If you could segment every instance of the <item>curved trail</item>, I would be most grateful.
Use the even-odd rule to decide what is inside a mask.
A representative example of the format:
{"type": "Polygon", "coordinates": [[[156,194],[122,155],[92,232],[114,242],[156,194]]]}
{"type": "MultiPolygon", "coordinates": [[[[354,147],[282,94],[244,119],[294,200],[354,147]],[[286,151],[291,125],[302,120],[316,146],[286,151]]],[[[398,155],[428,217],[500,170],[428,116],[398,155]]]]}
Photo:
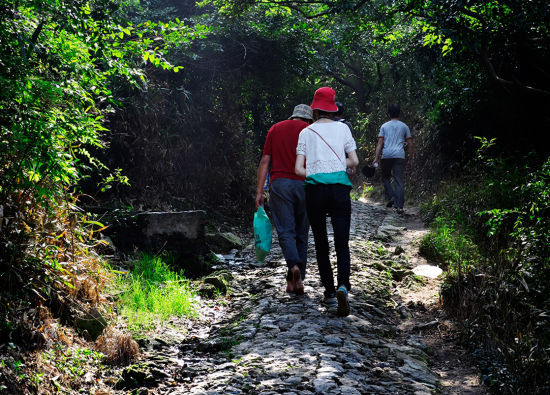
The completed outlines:
{"type": "Polygon", "coordinates": [[[175,324],[175,329],[168,330],[144,346],[145,357],[167,378],[150,393],[191,394],[363,394],[380,393],[403,394],[458,393],[484,393],[474,369],[463,360],[465,355],[451,342],[441,336],[441,329],[453,329],[437,307],[437,280],[420,281],[410,269],[424,263],[417,253],[417,242],[426,231],[414,209],[402,217],[376,203],[355,200],[352,204],[352,219],[350,243],[352,266],[350,301],[352,315],[342,318],[320,304],[323,294],[315,262],[315,255],[311,232],[304,297],[285,294],[285,265],[275,236],[273,247],[264,267],[258,268],[250,265],[254,260],[252,248],[244,249],[238,258],[227,257],[232,276],[231,296],[225,305],[214,301],[198,323],[175,324]]]}

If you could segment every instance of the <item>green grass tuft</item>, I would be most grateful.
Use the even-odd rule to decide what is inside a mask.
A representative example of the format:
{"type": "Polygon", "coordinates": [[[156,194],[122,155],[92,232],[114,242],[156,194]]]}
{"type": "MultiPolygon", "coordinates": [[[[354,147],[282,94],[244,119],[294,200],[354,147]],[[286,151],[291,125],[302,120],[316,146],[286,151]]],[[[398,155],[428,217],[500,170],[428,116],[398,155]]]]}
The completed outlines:
{"type": "Polygon", "coordinates": [[[166,321],[173,316],[196,316],[197,310],[195,304],[196,298],[189,281],[182,274],[174,272],[160,257],[152,257],[148,255],[143,255],[134,264],[133,270],[127,275],[119,275],[117,279],[117,286],[122,292],[119,299],[121,314],[128,322],[131,328],[146,329],[151,328],[154,321],[166,321]]]}
{"type": "Polygon", "coordinates": [[[372,185],[366,185],[366,184],[359,187],[352,189],[351,193],[350,194],[352,200],[357,200],[364,199],[371,196],[373,189],[374,189],[372,185]]]}
{"type": "Polygon", "coordinates": [[[420,245],[420,253],[429,260],[439,264],[446,268],[449,275],[454,275],[467,272],[475,265],[483,260],[478,251],[478,247],[471,241],[469,237],[456,229],[454,221],[448,218],[437,217],[432,225],[432,231],[423,238],[420,245]]]}

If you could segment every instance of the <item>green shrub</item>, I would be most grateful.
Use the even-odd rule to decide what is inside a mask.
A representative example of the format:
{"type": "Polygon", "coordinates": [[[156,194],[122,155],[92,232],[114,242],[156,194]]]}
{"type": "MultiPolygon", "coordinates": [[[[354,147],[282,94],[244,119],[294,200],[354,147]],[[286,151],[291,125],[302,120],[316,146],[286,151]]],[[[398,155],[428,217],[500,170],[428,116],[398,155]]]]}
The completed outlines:
{"type": "Polygon", "coordinates": [[[471,241],[469,237],[455,230],[454,220],[448,220],[442,217],[437,217],[433,224],[433,230],[422,239],[420,246],[420,252],[427,258],[446,267],[449,275],[457,275],[467,272],[482,259],[476,245],[471,241]]]}
{"type": "Polygon", "coordinates": [[[99,302],[100,274],[95,275],[99,260],[91,251],[95,237],[103,226],[89,219],[76,205],[80,192],[80,183],[92,176],[101,180],[101,190],[105,190],[116,180],[127,182],[126,178],[117,170],[111,171],[95,157],[106,145],[106,118],[121,107],[121,92],[146,83],[144,62],[161,68],[178,70],[163,59],[170,46],[196,39],[204,28],[188,29],[184,22],[156,22],[130,23],[128,14],[135,2],[112,0],[83,1],[55,0],[3,0],[0,6],[0,337],[4,338],[18,327],[23,328],[32,323],[26,318],[28,309],[42,311],[42,304],[65,324],[71,323],[72,309],[86,310],[85,304],[99,302]],[[163,44],[151,38],[163,38],[163,44]]]}
{"type": "Polygon", "coordinates": [[[470,167],[476,171],[467,173],[463,179],[445,186],[440,194],[424,206],[422,211],[434,230],[421,241],[421,251],[427,257],[448,267],[441,293],[446,308],[454,314],[462,326],[464,339],[477,348],[483,364],[484,380],[498,392],[544,393],[550,390],[550,380],[547,373],[550,369],[550,209],[550,157],[538,164],[531,155],[520,161],[488,157],[483,151],[492,146],[494,141],[482,140],[482,150],[470,167]]]}

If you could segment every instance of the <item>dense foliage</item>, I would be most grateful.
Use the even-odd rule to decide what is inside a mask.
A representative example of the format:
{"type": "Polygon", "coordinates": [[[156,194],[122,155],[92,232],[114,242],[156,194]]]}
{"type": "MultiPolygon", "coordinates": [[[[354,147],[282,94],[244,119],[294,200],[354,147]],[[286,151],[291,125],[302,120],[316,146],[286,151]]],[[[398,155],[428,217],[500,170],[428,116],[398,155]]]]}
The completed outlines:
{"type": "Polygon", "coordinates": [[[95,237],[103,226],[78,209],[79,183],[93,173],[103,173],[101,188],[118,178],[123,182],[125,177],[115,170],[111,172],[94,157],[94,151],[105,148],[106,116],[121,107],[114,90],[122,86],[140,88],[147,82],[142,65],[152,64],[160,68],[180,71],[165,61],[163,54],[171,46],[180,45],[202,35],[203,27],[190,28],[178,21],[132,24],[125,10],[130,2],[105,0],[89,1],[16,1],[6,0],[0,6],[0,288],[0,336],[11,341],[13,353],[20,347],[35,347],[62,341],[65,337],[53,319],[72,326],[76,315],[81,314],[102,300],[100,288],[105,278],[100,259],[93,251],[95,237]]]}
{"type": "MultiPolygon", "coordinates": [[[[422,241],[422,251],[432,259],[448,265],[446,278],[442,293],[445,306],[456,316],[464,331],[465,340],[479,353],[486,382],[498,392],[513,393],[519,392],[544,393],[550,389],[547,372],[550,367],[550,332],[547,327],[550,311],[549,295],[550,257],[549,251],[550,241],[549,201],[550,187],[550,157],[543,161],[528,157],[517,163],[516,158],[492,157],[483,152],[472,164],[474,170],[465,170],[464,178],[455,181],[425,206],[425,212],[434,225],[434,231],[422,241]]],[[[484,140],[482,148],[487,149],[495,142],[484,140]]]]}
{"type": "Polygon", "coordinates": [[[423,243],[423,251],[449,267],[444,295],[446,305],[458,314],[468,335],[496,355],[516,380],[504,381],[495,369],[488,371],[487,379],[506,383],[501,390],[544,389],[543,370],[548,368],[548,225],[548,153],[540,143],[550,130],[550,4],[545,0],[260,0],[149,1],[119,0],[4,0],[0,6],[0,287],[0,333],[21,344],[24,338],[40,345],[45,339],[31,336],[49,312],[69,322],[81,302],[98,302],[102,275],[91,247],[102,226],[78,207],[82,203],[158,209],[201,208],[227,219],[251,218],[256,167],[267,131],[273,123],[289,117],[295,104],[310,102],[314,90],[326,84],[334,88],[353,126],[361,160],[372,158],[378,128],[387,119],[386,105],[398,101],[418,146],[416,169],[409,173],[409,191],[418,199],[430,198],[429,215],[435,230],[423,243]],[[31,317],[24,326],[13,317],[14,300],[31,317]],[[477,141],[483,142],[484,154],[476,154],[477,141]]]}
{"type": "Polygon", "coordinates": [[[403,103],[405,120],[418,129],[425,123],[425,111],[433,101],[433,67],[441,67],[438,51],[423,46],[421,31],[411,26],[405,16],[390,18],[381,9],[383,2],[360,13],[338,10],[309,17],[304,9],[300,11],[270,2],[258,4],[237,2],[234,10],[228,2],[205,2],[193,11],[187,6],[168,7],[168,2],[153,2],[157,13],[209,25],[212,29],[208,39],[187,47],[179,46],[168,57],[185,68],[179,74],[154,72],[146,94],[131,94],[125,98],[128,110],[109,119],[112,129],[118,131],[112,137],[111,150],[105,160],[112,167],[122,167],[132,183],[132,189],[117,188],[115,196],[124,196],[133,206],[186,208],[200,207],[237,215],[251,215],[255,171],[267,130],[275,122],[288,118],[297,103],[310,103],[314,90],[323,85],[332,85],[346,108],[345,114],[352,122],[362,158],[372,156],[378,128],[387,118],[385,109],[390,100],[403,103]]]}

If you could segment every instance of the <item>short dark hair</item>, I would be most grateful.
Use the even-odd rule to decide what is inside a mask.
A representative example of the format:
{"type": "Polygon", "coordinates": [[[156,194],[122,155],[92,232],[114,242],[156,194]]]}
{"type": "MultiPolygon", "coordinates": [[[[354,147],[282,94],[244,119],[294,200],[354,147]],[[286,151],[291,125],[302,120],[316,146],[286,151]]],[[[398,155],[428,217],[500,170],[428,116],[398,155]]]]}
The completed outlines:
{"type": "Polygon", "coordinates": [[[391,118],[396,118],[400,116],[400,111],[401,113],[400,106],[401,105],[397,104],[393,103],[393,104],[388,105],[388,113],[391,118]]]}
{"type": "Polygon", "coordinates": [[[330,117],[334,116],[335,112],[329,112],[321,110],[316,109],[314,110],[313,110],[315,115],[315,112],[317,112],[317,115],[320,117],[324,116],[325,117],[330,117]]]}
{"type": "Polygon", "coordinates": [[[343,115],[344,111],[344,107],[343,103],[337,101],[335,103],[338,108],[337,112],[335,113],[338,117],[339,116],[343,115]]]}

